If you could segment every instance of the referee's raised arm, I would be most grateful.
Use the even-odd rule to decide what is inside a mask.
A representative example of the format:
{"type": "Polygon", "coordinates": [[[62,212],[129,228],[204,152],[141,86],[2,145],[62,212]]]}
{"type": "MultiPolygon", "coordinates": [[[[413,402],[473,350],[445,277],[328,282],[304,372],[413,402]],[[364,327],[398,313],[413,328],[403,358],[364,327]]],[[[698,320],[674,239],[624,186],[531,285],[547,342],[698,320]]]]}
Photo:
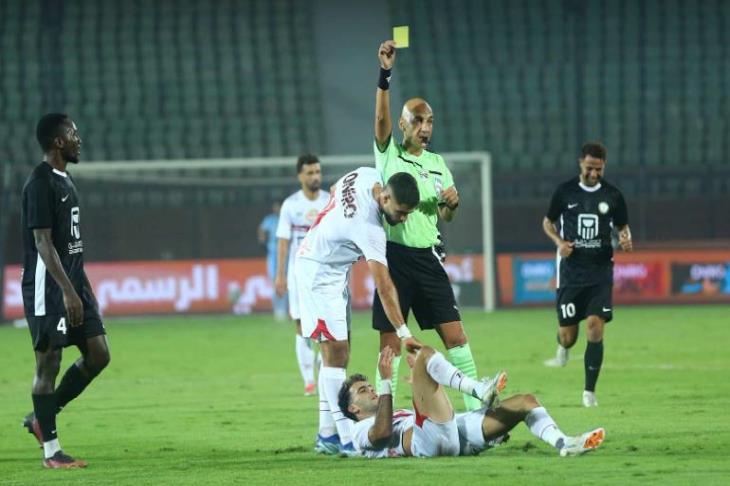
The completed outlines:
{"type": "Polygon", "coordinates": [[[378,56],[380,63],[380,70],[378,86],[376,94],[375,122],[374,126],[375,140],[379,150],[383,151],[387,145],[392,134],[392,124],[390,112],[389,87],[390,78],[396,55],[395,43],[391,39],[381,44],[378,51],[378,56]]]}

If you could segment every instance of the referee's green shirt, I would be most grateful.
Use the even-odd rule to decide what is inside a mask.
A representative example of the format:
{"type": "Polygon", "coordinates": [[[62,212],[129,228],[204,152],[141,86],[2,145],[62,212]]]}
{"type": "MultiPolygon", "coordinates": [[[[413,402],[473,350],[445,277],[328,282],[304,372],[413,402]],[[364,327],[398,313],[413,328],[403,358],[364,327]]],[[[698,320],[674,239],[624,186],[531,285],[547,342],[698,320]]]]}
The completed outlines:
{"type": "Polygon", "coordinates": [[[420,194],[420,202],[416,209],[407,219],[405,223],[394,226],[384,224],[388,241],[415,248],[426,248],[439,244],[437,223],[438,219],[438,205],[440,192],[454,185],[452,174],[446,165],[442,156],[429,151],[423,150],[420,156],[415,156],[407,152],[391,135],[389,142],[384,151],[380,151],[376,142],[374,142],[374,149],[376,168],[382,175],[384,183],[394,174],[400,172],[410,173],[417,181],[420,194]]]}

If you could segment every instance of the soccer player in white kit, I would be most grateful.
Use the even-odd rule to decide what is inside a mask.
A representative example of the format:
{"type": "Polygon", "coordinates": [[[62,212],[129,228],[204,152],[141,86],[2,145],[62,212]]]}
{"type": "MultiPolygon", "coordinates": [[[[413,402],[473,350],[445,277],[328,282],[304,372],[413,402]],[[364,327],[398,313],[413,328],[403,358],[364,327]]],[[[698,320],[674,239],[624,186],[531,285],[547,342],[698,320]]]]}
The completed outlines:
{"type": "Polygon", "coordinates": [[[300,307],[293,268],[297,250],[305,235],[329,199],[329,193],[321,189],[322,179],[321,166],[316,155],[306,154],[298,158],[296,166],[301,189],[285,199],[281,208],[276,234],[278,241],[277,254],[279,263],[275,280],[276,293],[280,296],[288,295],[289,312],[291,317],[296,322],[295,348],[297,360],[304,383],[304,395],[309,396],[315,393],[314,371],[315,353],[310,339],[302,336],[300,317],[300,307]]]}
{"type": "Polygon", "coordinates": [[[392,225],[403,223],[419,202],[418,186],[412,175],[405,173],[393,174],[385,185],[378,171],[373,168],[362,167],[347,174],[336,182],[329,201],[300,245],[295,263],[295,271],[300,301],[302,335],[319,341],[323,362],[318,382],[320,400],[319,429],[315,450],[327,454],[357,455],[352,443],[351,421],[344,416],[338,406],[338,393],[345,380],[349,353],[348,293],[347,275],[353,263],[362,257],[366,260],[388,317],[407,349],[417,349],[421,345],[410,334],[400,309],[397,292],[389,275],[385,253],[386,237],[382,219],[392,225]]]}
{"type": "Polygon", "coordinates": [[[470,378],[445,359],[442,354],[430,347],[423,346],[416,356],[408,355],[408,362],[412,369],[412,386],[414,410],[392,410],[393,349],[388,346],[382,351],[378,365],[381,381],[378,395],[363,375],[356,374],[349,377],[340,390],[339,405],[345,415],[355,421],[353,429],[353,440],[355,447],[363,456],[371,458],[410,456],[422,457],[474,455],[507,441],[509,431],[521,422],[525,423],[532,434],[554,447],[562,457],[579,455],[597,448],[605,437],[604,428],[598,428],[578,436],[566,436],[533,394],[518,394],[498,402],[496,396],[506,385],[506,373],[500,372],[491,380],[477,381],[470,378]],[[452,388],[482,401],[484,406],[480,409],[456,415],[443,386],[452,388]]]}

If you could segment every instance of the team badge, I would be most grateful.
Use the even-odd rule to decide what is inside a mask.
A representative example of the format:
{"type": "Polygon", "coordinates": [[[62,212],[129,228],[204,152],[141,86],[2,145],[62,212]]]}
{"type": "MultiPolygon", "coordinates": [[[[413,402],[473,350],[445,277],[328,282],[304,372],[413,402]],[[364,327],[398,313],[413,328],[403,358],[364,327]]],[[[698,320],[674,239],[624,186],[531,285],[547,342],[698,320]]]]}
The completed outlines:
{"type": "Polygon", "coordinates": [[[602,214],[606,214],[609,210],[609,204],[604,201],[603,201],[599,203],[598,208],[599,212],[602,214]]]}
{"type": "Polygon", "coordinates": [[[419,176],[423,179],[428,179],[428,175],[429,175],[428,171],[424,169],[421,169],[417,172],[419,172],[419,176]]]}
{"type": "Polygon", "coordinates": [[[305,218],[308,222],[312,223],[316,220],[318,213],[317,209],[311,208],[307,213],[305,217],[305,218]]]}
{"type": "Polygon", "coordinates": [[[441,177],[439,176],[435,176],[434,179],[434,184],[436,192],[440,194],[443,188],[443,182],[441,177]]]}

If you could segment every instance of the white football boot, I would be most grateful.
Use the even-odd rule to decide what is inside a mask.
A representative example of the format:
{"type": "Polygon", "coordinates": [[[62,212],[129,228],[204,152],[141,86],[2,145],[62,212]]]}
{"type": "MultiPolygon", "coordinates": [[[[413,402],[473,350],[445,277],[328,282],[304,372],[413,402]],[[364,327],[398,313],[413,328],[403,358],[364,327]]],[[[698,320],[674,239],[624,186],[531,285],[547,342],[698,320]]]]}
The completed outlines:
{"type": "Polygon", "coordinates": [[[595,392],[587,391],[583,391],[582,400],[584,407],[596,407],[598,406],[598,402],[596,397],[595,392]]]}
{"type": "Polygon", "coordinates": [[[569,357],[569,350],[559,345],[556,354],[555,358],[547,359],[549,360],[544,361],[544,365],[548,367],[563,367],[567,364],[569,357]]]}
{"type": "Polygon", "coordinates": [[[599,447],[605,438],[605,430],[602,428],[598,428],[585,433],[577,437],[569,437],[565,440],[565,444],[560,450],[560,456],[563,457],[580,455],[593,450],[599,447]]]}

